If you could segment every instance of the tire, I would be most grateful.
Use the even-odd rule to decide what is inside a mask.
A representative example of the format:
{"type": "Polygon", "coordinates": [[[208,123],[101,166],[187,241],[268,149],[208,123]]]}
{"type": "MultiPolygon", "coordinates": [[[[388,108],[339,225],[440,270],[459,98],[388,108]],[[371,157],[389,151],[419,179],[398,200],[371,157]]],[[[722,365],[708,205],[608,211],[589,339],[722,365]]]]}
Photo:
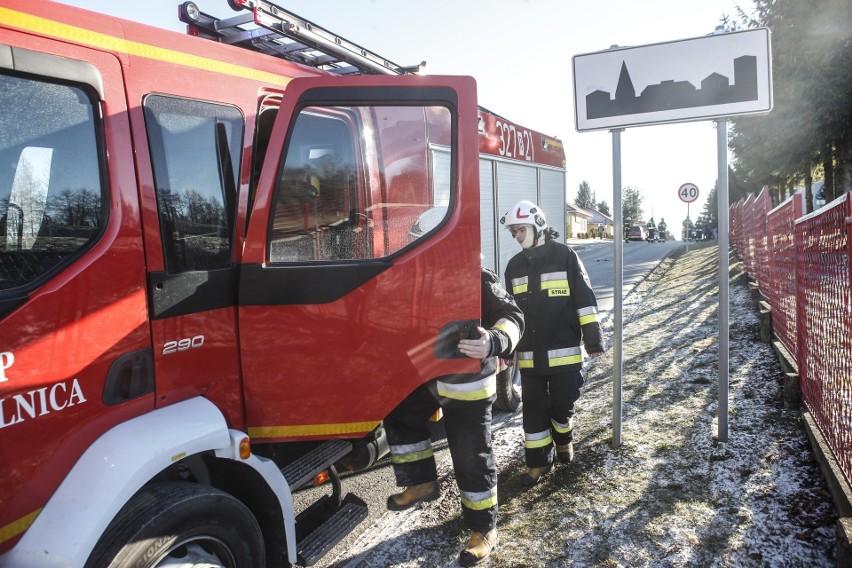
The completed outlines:
{"type": "Polygon", "coordinates": [[[517,363],[517,358],[507,368],[497,374],[497,399],[494,406],[499,410],[514,411],[518,409],[522,400],[520,373],[517,363]]]}
{"type": "Polygon", "coordinates": [[[145,568],[200,565],[228,568],[258,568],[266,565],[266,556],[260,527],[249,509],[232,495],[208,486],[182,482],[157,483],[143,489],[128,502],[110,524],[89,558],[85,568],[117,568],[122,567],[145,568]]]}

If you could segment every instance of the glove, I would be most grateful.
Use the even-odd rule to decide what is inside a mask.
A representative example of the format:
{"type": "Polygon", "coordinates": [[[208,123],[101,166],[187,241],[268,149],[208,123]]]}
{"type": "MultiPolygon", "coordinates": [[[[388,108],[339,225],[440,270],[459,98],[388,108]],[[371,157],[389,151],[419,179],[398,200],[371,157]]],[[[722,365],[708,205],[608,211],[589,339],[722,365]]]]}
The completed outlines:
{"type": "Polygon", "coordinates": [[[489,356],[491,352],[492,346],[491,337],[488,331],[481,327],[477,327],[477,331],[481,336],[477,339],[461,339],[458,345],[459,351],[468,357],[481,360],[489,356]]]}

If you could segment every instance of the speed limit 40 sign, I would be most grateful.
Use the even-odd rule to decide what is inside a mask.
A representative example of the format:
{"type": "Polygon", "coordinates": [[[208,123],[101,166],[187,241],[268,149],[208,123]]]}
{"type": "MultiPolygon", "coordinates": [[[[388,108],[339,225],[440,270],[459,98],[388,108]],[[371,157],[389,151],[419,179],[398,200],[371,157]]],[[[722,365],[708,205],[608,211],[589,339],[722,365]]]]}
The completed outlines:
{"type": "Polygon", "coordinates": [[[690,183],[686,183],[681,185],[678,191],[678,196],[683,202],[690,203],[694,201],[698,198],[699,194],[698,187],[694,184],[690,183]]]}

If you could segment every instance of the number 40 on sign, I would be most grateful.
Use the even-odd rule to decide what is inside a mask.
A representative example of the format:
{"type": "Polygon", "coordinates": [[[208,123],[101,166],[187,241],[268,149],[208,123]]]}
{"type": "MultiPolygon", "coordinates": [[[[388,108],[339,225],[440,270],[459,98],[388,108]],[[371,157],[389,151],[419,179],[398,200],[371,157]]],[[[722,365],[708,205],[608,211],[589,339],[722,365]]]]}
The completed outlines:
{"type": "Polygon", "coordinates": [[[694,201],[698,198],[699,192],[698,187],[694,184],[690,183],[686,183],[681,185],[678,191],[678,196],[683,202],[690,203],[694,201]]]}

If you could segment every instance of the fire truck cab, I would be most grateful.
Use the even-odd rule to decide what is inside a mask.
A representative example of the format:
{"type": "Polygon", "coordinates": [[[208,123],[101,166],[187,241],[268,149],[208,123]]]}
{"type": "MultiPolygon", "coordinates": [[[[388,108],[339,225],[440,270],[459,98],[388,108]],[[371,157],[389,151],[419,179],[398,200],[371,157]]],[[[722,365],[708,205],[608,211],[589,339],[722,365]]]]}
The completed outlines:
{"type": "MultiPolygon", "coordinates": [[[[382,419],[418,385],[442,375],[477,371],[479,362],[464,358],[454,347],[479,322],[480,210],[480,146],[475,82],[470,78],[371,72],[349,76],[228,45],[237,41],[208,41],[49,2],[0,1],[0,445],[4,474],[0,490],[0,567],[162,566],[179,557],[215,566],[312,565],[366,515],[362,500],[342,493],[335,466],[365,467],[377,458],[382,419]],[[291,495],[324,470],[332,475],[333,493],[297,515],[291,495]],[[448,213],[436,229],[415,239],[410,230],[420,214],[440,204],[448,213]]],[[[245,0],[232,3],[261,24],[271,4],[245,0]]],[[[184,4],[190,18],[206,18],[184,4]]]]}

